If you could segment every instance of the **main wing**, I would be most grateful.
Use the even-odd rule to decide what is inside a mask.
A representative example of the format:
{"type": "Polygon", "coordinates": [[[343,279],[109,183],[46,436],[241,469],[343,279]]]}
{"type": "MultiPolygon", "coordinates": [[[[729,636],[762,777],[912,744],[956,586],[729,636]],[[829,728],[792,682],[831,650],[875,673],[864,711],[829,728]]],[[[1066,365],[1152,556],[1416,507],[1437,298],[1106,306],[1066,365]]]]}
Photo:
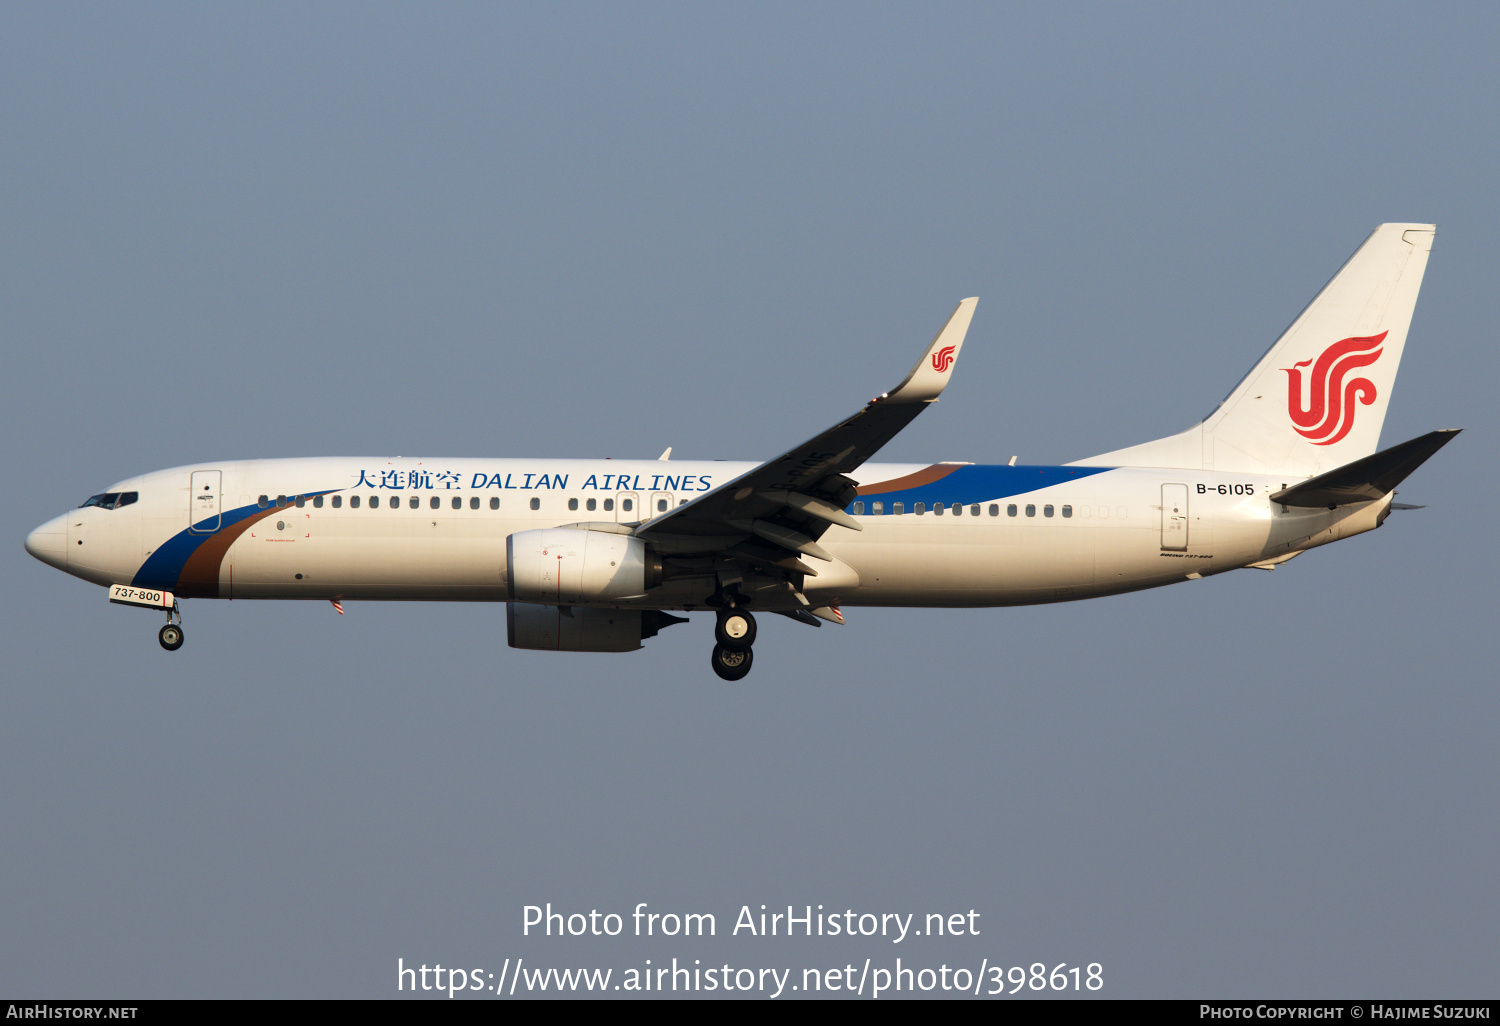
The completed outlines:
{"type": "Polygon", "coordinates": [[[684,505],[640,524],[635,531],[667,557],[713,557],[721,585],[731,584],[739,570],[783,575],[800,599],[803,576],[817,576],[819,571],[799,557],[831,562],[833,557],[817,542],[832,525],[859,531],[862,525],[843,511],[856,494],[855,482],[846,475],[863,464],[938,398],[948,382],[977,304],[977,297],[962,300],[904,380],[896,388],[871,400],[859,412],[800,445],[684,505]]]}

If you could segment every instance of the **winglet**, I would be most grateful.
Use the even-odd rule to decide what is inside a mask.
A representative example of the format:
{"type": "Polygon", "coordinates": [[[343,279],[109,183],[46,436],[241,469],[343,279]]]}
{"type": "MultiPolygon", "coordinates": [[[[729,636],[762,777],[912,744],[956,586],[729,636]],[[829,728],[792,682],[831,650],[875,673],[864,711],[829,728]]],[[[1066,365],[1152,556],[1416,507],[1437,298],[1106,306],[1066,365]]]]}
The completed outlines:
{"type": "Polygon", "coordinates": [[[964,342],[978,299],[969,298],[962,300],[907,377],[894,389],[878,398],[877,402],[898,403],[930,402],[936,400],[948,383],[954,365],[964,342]]]}

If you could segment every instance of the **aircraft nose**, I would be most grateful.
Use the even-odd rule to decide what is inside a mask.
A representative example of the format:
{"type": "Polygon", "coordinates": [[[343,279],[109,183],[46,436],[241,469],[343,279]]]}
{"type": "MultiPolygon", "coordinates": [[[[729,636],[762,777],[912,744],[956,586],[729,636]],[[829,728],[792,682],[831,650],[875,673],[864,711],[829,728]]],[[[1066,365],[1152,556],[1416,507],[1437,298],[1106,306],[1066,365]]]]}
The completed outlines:
{"type": "Polygon", "coordinates": [[[67,516],[59,516],[38,527],[27,536],[25,543],[26,551],[39,560],[55,568],[67,570],[67,516]]]}

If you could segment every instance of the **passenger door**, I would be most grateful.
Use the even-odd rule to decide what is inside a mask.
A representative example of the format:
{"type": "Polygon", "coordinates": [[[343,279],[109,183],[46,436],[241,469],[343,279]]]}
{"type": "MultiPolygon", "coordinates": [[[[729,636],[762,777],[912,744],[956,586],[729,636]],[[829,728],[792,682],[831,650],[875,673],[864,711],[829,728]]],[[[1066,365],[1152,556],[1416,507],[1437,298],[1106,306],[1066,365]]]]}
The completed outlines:
{"type": "Polygon", "coordinates": [[[189,526],[191,533],[206,534],[217,532],[221,525],[221,472],[217,470],[192,471],[189,501],[189,526]]]}

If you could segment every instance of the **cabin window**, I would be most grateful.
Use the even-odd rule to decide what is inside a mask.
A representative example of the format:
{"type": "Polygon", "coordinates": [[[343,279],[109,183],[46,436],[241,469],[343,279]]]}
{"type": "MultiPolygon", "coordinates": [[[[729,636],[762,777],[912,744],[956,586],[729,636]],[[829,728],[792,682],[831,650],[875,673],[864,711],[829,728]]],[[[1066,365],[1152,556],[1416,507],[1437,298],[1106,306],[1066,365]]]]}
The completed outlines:
{"type": "Polygon", "coordinates": [[[314,508],[322,508],[324,504],[324,497],[321,495],[317,495],[313,497],[313,504],[314,508]]]}
{"type": "Polygon", "coordinates": [[[342,496],[334,495],[331,500],[331,504],[333,508],[340,508],[342,505],[342,496]]]}
{"type": "Polygon", "coordinates": [[[940,516],[944,513],[944,503],[934,503],[933,510],[934,514],[940,516]]]}
{"type": "Polygon", "coordinates": [[[658,499],[657,506],[658,512],[663,512],[667,510],[669,504],[667,499],[663,498],[658,499]]]}
{"type": "Polygon", "coordinates": [[[429,501],[430,508],[435,510],[440,508],[441,501],[439,497],[435,496],[432,496],[429,501]]]}
{"type": "Polygon", "coordinates": [[[872,515],[883,515],[884,509],[882,501],[874,501],[872,504],[872,515]]]}
{"type": "MultiPolygon", "coordinates": [[[[262,508],[267,508],[269,505],[269,499],[267,495],[263,494],[258,497],[258,505],[262,508]]],[[[95,504],[92,500],[84,505],[88,505],[95,504]]]]}
{"type": "Polygon", "coordinates": [[[470,498],[470,508],[477,511],[480,507],[480,499],[477,495],[470,498]]]}
{"type": "Polygon", "coordinates": [[[1054,507],[1052,504],[1048,504],[1043,507],[1043,516],[1050,518],[1054,516],[1054,507]]]}
{"type": "Polygon", "coordinates": [[[578,508],[578,498],[570,498],[568,501],[568,509],[575,512],[578,508]]]}
{"type": "Polygon", "coordinates": [[[361,497],[357,495],[350,496],[350,508],[355,509],[359,508],[361,504],[361,497]]]}
{"type": "Polygon", "coordinates": [[[989,516],[999,516],[999,504],[989,504],[989,516]]]}
{"type": "Polygon", "coordinates": [[[586,500],[586,510],[591,512],[596,510],[597,506],[597,500],[594,498],[590,498],[586,500]]]}
{"type": "Polygon", "coordinates": [[[306,503],[306,498],[302,495],[297,495],[295,498],[295,506],[298,508],[304,508],[306,503]]]}
{"type": "Polygon", "coordinates": [[[962,504],[955,503],[952,507],[952,514],[955,516],[962,516],[963,508],[962,504]]]}
{"type": "Polygon", "coordinates": [[[893,515],[899,515],[904,514],[904,503],[901,502],[893,503],[892,510],[893,515]]]}
{"type": "Polygon", "coordinates": [[[603,508],[605,512],[613,511],[615,499],[608,498],[603,501],[603,508]]]}
{"type": "Polygon", "coordinates": [[[288,504],[288,497],[283,494],[277,496],[276,501],[277,508],[285,508],[288,504]]]}
{"type": "Polygon", "coordinates": [[[1035,517],[1036,513],[1036,506],[1033,504],[1027,504],[1025,508],[1025,515],[1028,517],[1035,517]]]}
{"type": "Polygon", "coordinates": [[[540,509],[540,501],[539,497],[532,497],[530,501],[530,509],[534,511],[540,509]]]}
{"type": "Polygon", "coordinates": [[[1064,504],[1061,509],[1062,517],[1065,518],[1071,518],[1073,514],[1073,509],[1071,505],[1064,504]]]}
{"type": "Polygon", "coordinates": [[[498,497],[491,497],[489,506],[491,510],[498,510],[500,505],[500,501],[498,497]]]}
{"type": "Polygon", "coordinates": [[[865,510],[865,506],[863,502],[855,502],[852,508],[853,514],[858,515],[864,514],[865,510]]]}
{"type": "Polygon", "coordinates": [[[460,510],[462,507],[462,501],[461,497],[455,496],[451,500],[451,508],[455,510],[460,510]]]}
{"type": "Polygon", "coordinates": [[[623,498],[621,501],[621,512],[631,512],[633,509],[633,499],[629,498],[623,498]]]}
{"type": "MultiPolygon", "coordinates": [[[[981,508],[979,504],[975,504],[970,506],[970,515],[976,517],[981,515],[981,508]]],[[[995,509],[991,512],[998,513],[998,509],[995,509]]]]}
{"type": "Polygon", "coordinates": [[[420,498],[415,495],[409,496],[409,507],[414,510],[419,508],[420,504],[420,498]]]}
{"type": "Polygon", "coordinates": [[[921,502],[914,503],[914,513],[917,515],[921,515],[925,513],[925,503],[921,502]]]}
{"type": "Polygon", "coordinates": [[[1016,504],[1007,504],[1007,515],[1010,517],[1016,517],[1018,514],[1018,508],[1016,504]]]}

